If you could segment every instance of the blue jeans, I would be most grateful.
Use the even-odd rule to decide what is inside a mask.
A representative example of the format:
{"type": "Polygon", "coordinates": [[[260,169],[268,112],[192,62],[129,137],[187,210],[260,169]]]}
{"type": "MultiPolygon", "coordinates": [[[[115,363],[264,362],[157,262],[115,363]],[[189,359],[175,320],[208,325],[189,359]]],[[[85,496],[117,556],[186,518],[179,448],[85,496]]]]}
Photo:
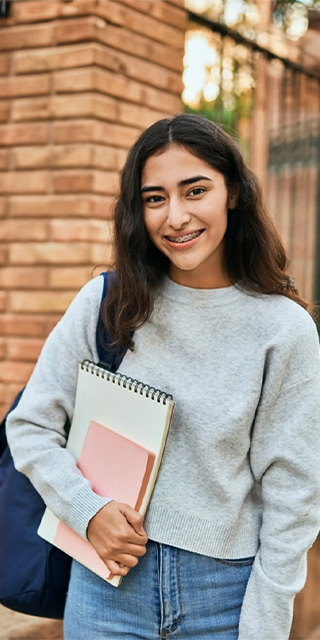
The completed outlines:
{"type": "Polygon", "coordinates": [[[73,562],[65,613],[64,626],[65,640],[156,640],[163,639],[184,640],[188,638],[197,639],[237,640],[238,634],[239,617],[243,598],[251,570],[253,558],[234,560],[219,560],[177,549],[177,548],[149,541],[147,545],[147,553],[123,580],[118,588],[113,587],[76,562],[73,562]]]}

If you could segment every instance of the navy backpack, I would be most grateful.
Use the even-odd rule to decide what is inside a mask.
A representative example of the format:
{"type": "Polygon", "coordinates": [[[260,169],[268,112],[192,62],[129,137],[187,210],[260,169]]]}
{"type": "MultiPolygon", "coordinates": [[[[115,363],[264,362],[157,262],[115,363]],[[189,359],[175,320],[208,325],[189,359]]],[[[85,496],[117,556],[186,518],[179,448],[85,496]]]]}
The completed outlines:
{"type": "MultiPolygon", "coordinates": [[[[18,395],[0,425],[0,603],[13,610],[31,615],[51,618],[62,619],[70,574],[71,558],[55,547],[38,536],[37,530],[45,508],[44,502],[26,476],[15,469],[13,461],[6,438],[5,430],[6,416],[17,404],[23,392],[23,389],[18,395]]],[[[106,332],[103,337],[104,347],[100,340],[100,314],[96,336],[100,365],[112,371],[116,371],[125,353],[125,348],[117,351],[107,347],[111,340],[106,332]]],[[[104,282],[102,301],[107,293],[108,274],[103,272],[104,282]]]]}

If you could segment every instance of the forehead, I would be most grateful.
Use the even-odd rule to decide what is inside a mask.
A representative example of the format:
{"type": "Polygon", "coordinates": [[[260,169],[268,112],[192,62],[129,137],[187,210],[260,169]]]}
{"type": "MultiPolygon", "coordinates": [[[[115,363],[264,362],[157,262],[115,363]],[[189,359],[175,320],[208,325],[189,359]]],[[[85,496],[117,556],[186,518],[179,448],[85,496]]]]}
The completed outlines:
{"type": "Polygon", "coordinates": [[[202,174],[213,176],[214,174],[221,175],[202,159],[192,153],[187,149],[173,144],[163,150],[149,157],[146,161],[142,171],[142,186],[152,183],[154,185],[173,181],[178,182],[183,179],[202,174]]]}

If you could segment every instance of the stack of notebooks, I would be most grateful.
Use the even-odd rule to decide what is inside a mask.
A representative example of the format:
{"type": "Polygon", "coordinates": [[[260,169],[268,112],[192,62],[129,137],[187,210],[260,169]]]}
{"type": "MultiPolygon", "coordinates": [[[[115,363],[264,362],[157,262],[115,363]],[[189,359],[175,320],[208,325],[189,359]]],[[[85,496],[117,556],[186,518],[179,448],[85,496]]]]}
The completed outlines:
{"type": "MultiPolygon", "coordinates": [[[[67,445],[77,461],[77,465],[83,474],[91,483],[93,490],[98,494],[127,504],[144,515],[150,500],[159,469],[175,405],[172,396],[119,373],[112,373],[87,361],[79,365],[75,407],[67,445]]],[[[39,535],[115,586],[120,585],[121,577],[111,576],[106,566],[89,542],[85,540],[62,522],[47,507],[38,530],[39,535]]]]}

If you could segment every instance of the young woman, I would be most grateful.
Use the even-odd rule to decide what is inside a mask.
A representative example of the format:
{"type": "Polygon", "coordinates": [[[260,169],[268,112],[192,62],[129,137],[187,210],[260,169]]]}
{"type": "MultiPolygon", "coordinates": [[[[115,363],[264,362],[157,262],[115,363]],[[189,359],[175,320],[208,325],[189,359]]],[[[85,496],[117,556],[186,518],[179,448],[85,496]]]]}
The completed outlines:
{"type": "Polygon", "coordinates": [[[21,402],[9,418],[8,438],[18,469],[27,474],[50,508],[73,529],[90,541],[113,574],[126,576],[117,590],[74,561],[65,613],[65,640],[134,639],[287,640],[290,631],[294,595],[303,587],[306,573],[306,553],[319,531],[320,495],[320,386],[318,338],[316,328],[287,272],[287,259],[279,237],[265,209],[257,179],[247,167],[235,142],[216,125],[198,116],[180,115],[157,122],[144,132],[130,151],[123,172],[120,193],[115,209],[115,275],[103,309],[103,322],[116,344],[127,348],[120,371],[172,394],[177,404],[159,476],[145,520],[129,506],[96,495],[65,448],[64,417],[72,416],[78,362],[87,359],[97,362],[95,335],[102,289],[102,277],[93,278],[79,293],[47,341],[21,402]]]}

